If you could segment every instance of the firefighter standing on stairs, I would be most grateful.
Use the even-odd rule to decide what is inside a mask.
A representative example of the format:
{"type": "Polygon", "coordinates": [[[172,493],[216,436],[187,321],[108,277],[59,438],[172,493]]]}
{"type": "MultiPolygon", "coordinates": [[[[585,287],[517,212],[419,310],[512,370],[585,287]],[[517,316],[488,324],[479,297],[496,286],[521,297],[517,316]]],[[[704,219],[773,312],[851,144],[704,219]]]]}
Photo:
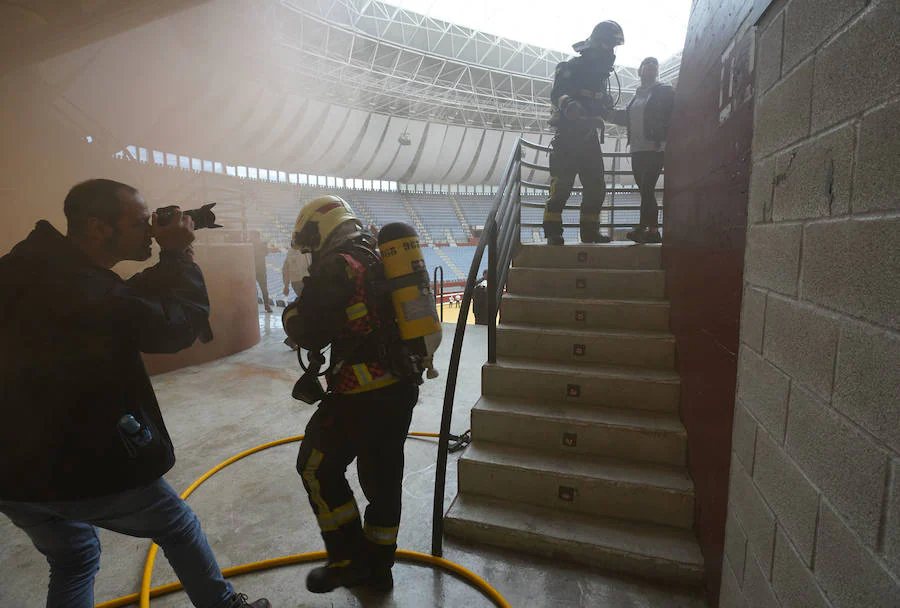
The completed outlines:
{"type": "Polygon", "coordinates": [[[609,93],[609,78],[615,60],[614,47],[624,43],[624,35],[621,27],[614,21],[604,21],[597,25],[587,40],[577,43],[572,47],[581,55],[557,65],[551,96],[551,114],[550,125],[556,129],[549,161],[551,179],[550,192],[545,206],[543,227],[549,245],[563,245],[562,211],[571,193],[577,175],[581,177],[583,192],[580,214],[580,236],[583,243],[605,243],[611,240],[599,232],[600,212],[606,193],[605,174],[601,143],[597,130],[604,126],[600,115],[615,104],[609,93]]]}
{"type": "Polygon", "coordinates": [[[330,366],[326,375],[329,392],[309,399],[296,396],[303,382],[307,392],[321,391],[315,368],[299,381],[294,396],[313,404],[321,397],[321,403],[307,425],[296,466],[318,521],[328,554],[328,565],[311,570],[307,578],[307,588],[314,593],[326,593],[340,586],[366,585],[382,592],[393,588],[392,568],[400,521],[405,442],[421,381],[421,368],[405,366],[403,352],[398,353],[398,329],[391,307],[391,293],[384,290],[384,265],[376,249],[375,241],[342,198],[326,195],[307,204],[299,213],[291,247],[312,254],[312,263],[300,297],[285,310],[284,329],[295,342],[314,355],[331,344],[330,366]],[[362,526],[356,501],[345,477],[345,470],[356,457],[360,483],[369,502],[362,526]]]}

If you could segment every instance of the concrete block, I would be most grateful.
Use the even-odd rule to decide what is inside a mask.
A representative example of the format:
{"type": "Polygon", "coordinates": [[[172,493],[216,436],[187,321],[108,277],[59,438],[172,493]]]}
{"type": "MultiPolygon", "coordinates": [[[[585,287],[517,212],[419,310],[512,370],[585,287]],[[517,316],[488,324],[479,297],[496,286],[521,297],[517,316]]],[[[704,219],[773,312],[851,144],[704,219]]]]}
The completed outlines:
{"type": "Polygon", "coordinates": [[[779,527],[776,531],[775,554],[772,577],[772,586],[782,606],[789,607],[818,608],[829,608],[829,605],[810,570],[794,549],[782,530],[779,527]]]}
{"type": "Polygon", "coordinates": [[[891,482],[889,489],[890,495],[888,503],[888,510],[886,519],[884,549],[886,558],[895,575],[900,577],[900,459],[894,458],[892,464],[891,482]]]}
{"type": "Polygon", "coordinates": [[[798,141],[809,134],[810,100],[813,90],[814,62],[811,57],[796,70],[784,78],[757,101],[755,120],[756,127],[753,143],[753,158],[761,158],[798,141]]]}
{"type": "Polygon", "coordinates": [[[753,478],[758,488],[776,515],[780,524],[797,547],[807,564],[811,564],[814,544],[819,497],[818,493],[793,462],[772,440],[766,432],[759,432],[757,439],[756,465],[753,472],[753,478]]]}
{"type": "Polygon", "coordinates": [[[775,519],[774,515],[763,499],[749,475],[739,462],[732,460],[729,496],[729,503],[733,506],[731,510],[740,523],[743,530],[748,540],[747,563],[749,564],[751,554],[755,555],[757,559],[765,568],[767,573],[771,567],[774,541],[775,519]]]}
{"type": "Polygon", "coordinates": [[[895,210],[900,208],[900,138],[885,135],[896,130],[900,122],[900,102],[895,102],[863,117],[860,128],[858,152],[853,190],[852,210],[855,214],[881,210],[895,210]]]}
{"type": "Polygon", "coordinates": [[[739,399],[737,399],[735,405],[732,440],[732,448],[735,455],[741,462],[745,469],[752,474],[754,466],[756,437],[757,433],[757,423],[743,405],[739,399]]]}
{"type": "Polygon", "coordinates": [[[719,608],[748,608],[747,602],[743,596],[740,584],[733,569],[734,567],[729,561],[727,554],[725,554],[722,570],[723,571],[720,590],[719,603],[719,608]]]}
{"type": "Polygon", "coordinates": [[[783,36],[784,30],[784,11],[782,11],[759,36],[756,69],[756,89],[761,93],[769,89],[781,76],[783,36]]]}
{"type": "Polygon", "coordinates": [[[746,535],[734,515],[730,506],[726,519],[725,536],[725,554],[732,567],[734,575],[739,585],[743,581],[747,542],[746,535]]]}
{"type": "Polygon", "coordinates": [[[778,438],[784,438],[785,425],[790,379],[747,347],[741,347],[739,358],[738,397],[741,402],[772,435],[778,438]]]}
{"type": "Polygon", "coordinates": [[[755,286],[768,288],[789,295],[796,295],[798,291],[798,284],[802,235],[802,226],[798,224],[758,224],[749,227],[745,257],[744,280],[755,286]]]}
{"type": "Polygon", "coordinates": [[[895,329],[900,329],[900,222],[899,217],[808,224],[805,229],[803,251],[801,297],[821,305],[895,329]]]}
{"type": "Polygon", "coordinates": [[[823,502],[817,537],[816,562],[814,570],[815,578],[835,608],[896,608],[900,597],[900,586],[889,574],[880,562],[854,535],[840,520],[830,506],[823,502]]]}
{"type": "Polygon", "coordinates": [[[800,382],[821,396],[828,397],[832,389],[838,333],[836,320],[809,306],[790,300],[770,295],[767,302],[765,334],[763,352],[765,358],[775,364],[796,382],[800,382]]]}
{"type": "Polygon", "coordinates": [[[791,395],[786,442],[786,450],[809,478],[844,517],[865,543],[872,547],[876,544],[884,496],[888,465],[887,454],[851,425],[840,419],[806,392],[794,386],[791,395]]]}
{"type": "Polygon", "coordinates": [[[741,334],[741,341],[759,353],[762,353],[764,321],[766,301],[766,292],[753,288],[747,285],[744,290],[742,305],[742,313],[740,330],[741,334]]]}
{"type": "Polygon", "coordinates": [[[769,575],[770,567],[763,567],[755,557],[749,557],[745,569],[745,575],[742,589],[749,606],[756,608],[780,608],[780,605],[776,597],[769,581],[769,575]]]}
{"type": "Polygon", "coordinates": [[[848,124],[831,133],[811,139],[800,146],[777,156],[772,217],[774,221],[807,218],[818,218],[849,213],[850,197],[855,139],[855,125],[848,124]]]}
{"type": "MultiPolygon", "coordinates": [[[[896,42],[896,32],[900,30],[900,4],[894,0],[872,1],[865,15],[818,52],[815,59],[816,66],[812,108],[812,131],[816,132],[890,99],[900,93],[900,46],[896,42]]],[[[832,0],[829,4],[845,3],[842,0],[832,0]]]]}
{"type": "Polygon", "coordinates": [[[772,218],[772,203],[775,173],[775,157],[771,156],[759,162],[754,163],[751,173],[748,207],[748,224],[770,222],[772,218]]]}
{"type": "Polygon", "coordinates": [[[835,408],[877,437],[896,453],[900,453],[900,365],[900,338],[879,328],[848,322],[841,327],[834,392],[832,403],[835,408]]]}
{"type": "Polygon", "coordinates": [[[810,54],[853,16],[867,4],[867,0],[793,0],[786,12],[784,43],[784,69],[789,70],[810,54]]]}

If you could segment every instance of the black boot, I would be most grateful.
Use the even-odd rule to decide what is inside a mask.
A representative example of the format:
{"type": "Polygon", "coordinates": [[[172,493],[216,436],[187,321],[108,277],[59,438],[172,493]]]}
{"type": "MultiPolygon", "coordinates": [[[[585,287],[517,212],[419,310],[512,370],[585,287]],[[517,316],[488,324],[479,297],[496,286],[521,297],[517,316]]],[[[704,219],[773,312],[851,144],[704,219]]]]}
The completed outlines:
{"type": "Polygon", "coordinates": [[[251,603],[248,600],[248,596],[244,594],[235,594],[232,599],[232,603],[229,608],[272,608],[270,603],[266,598],[261,598],[251,603]]]}
{"type": "Polygon", "coordinates": [[[344,560],[336,562],[329,562],[326,566],[314,568],[308,575],[306,581],[306,588],[313,593],[325,593],[330,592],[339,587],[352,587],[367,583],[371,578],[371,570],[363,561],[344,560]]]}
{"type": "Polygon", "coordinates": [[[582,233],[581,238],[582,243],[586,244],[590,244],[595,243],[600,244],[607,243],[611,242],[611,238],[606,236],[598,232],[582,233]]]}

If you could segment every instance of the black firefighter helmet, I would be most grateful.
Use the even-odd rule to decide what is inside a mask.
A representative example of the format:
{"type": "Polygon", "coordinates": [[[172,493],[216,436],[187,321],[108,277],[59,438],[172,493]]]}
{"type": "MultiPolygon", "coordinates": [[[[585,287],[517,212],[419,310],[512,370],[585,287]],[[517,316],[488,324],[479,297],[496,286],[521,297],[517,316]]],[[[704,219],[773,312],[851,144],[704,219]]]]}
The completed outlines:
{"type": "Polygon", "coordinates": [[[622,27],[615,21],[607,20],[596,25],[588,39],[576,43],[572,45],[574,50],[579,53],[591,48],[602,48],[607,50],[611,50],[616,46],[624,44],[624,33],[622,27]]]}

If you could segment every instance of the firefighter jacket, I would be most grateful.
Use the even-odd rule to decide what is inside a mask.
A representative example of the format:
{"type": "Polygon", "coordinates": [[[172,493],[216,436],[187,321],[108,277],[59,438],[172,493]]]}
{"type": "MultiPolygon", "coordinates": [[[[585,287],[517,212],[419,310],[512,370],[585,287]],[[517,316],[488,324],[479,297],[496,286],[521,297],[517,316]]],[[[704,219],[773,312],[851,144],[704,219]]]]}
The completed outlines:
{"type": "Polygon", "coordinates": [[[159,263],[125,281],[110,270],[95,266],[78,248],[45,221],[40,221],[32,233],[0,260],[0,333],[0,478],[0,500],[43,502],[85,499],[109,495],[151,483],[168,471],[175,461],[173,448],[140,353],[173,353],[190,346],[196,340],[211,341],[208,297],[200,268],[181,252],[162,251],[159,263]],[[118,426],[121,416],[130,414],[152,433],[150,443],[134,449],[118,426]]]}
{"type": "Polygon", "coordinates": [[[591,60],[583,56],[578,56],[557,65],[550,97],[551,103],[551,114],[550,125],[557,129],[558,134],[565,136],[572,135],[586,137],[594,134],[596,129],[604,127],[601,115],[614,104],[608,92],[609,75],[612,70],[614,55],[610,54],[609,62],[603,61],[591,60]],[[565,107],[571,101],[578,101],[588,113],[588,118],[573,120],[565,116],[565,107]]]}
{"type": "Polygon", "coordinates": [[[378,289],[379,279],[383,279],[383,267],[379,256],[369,248],[357,245],[327,255],[311,264],[309,276],[303,279],[304,285],[301,296],[287,308],[284,314],[284,326],[288,336],[304,349],[318,352],[331,343],[330,368],[326,378],[330,392],[340,394],[353,394],[378,389],[399,382],[390,369],[389,345],[397,331],[389,298],[378,289]]]}

